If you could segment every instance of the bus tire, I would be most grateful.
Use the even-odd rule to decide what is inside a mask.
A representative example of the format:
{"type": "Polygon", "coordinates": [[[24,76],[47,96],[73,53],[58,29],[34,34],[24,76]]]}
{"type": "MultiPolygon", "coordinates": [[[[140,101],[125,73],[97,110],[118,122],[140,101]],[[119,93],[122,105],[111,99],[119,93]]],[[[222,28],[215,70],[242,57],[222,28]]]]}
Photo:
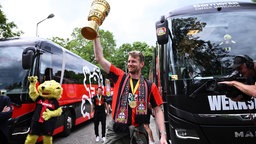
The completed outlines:
{"type": "Polygon", "coordinates": [[[74,122],[72,114],[70,111],[71,110],[69,110],[65,112],[64,117],[64,124],[63,122],[64,129],[61,135],[65,137],[69,135],[70,135],[71,132],[73,127],[74,122]]]}

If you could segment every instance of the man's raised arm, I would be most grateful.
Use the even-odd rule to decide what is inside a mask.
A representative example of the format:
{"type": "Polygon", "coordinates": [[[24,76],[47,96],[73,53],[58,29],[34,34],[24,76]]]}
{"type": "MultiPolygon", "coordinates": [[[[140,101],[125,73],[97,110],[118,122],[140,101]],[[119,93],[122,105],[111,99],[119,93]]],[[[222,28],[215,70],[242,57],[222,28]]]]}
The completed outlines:
{"type": "Polygon", "coordinates": [[[108,60],[106,60],[103,54],[103,50],[101,44],[100,39],[98,36],[94,41],[94,51],[95,59],[101,66],[106,73],[109,73],[111,64],[108,60]]]}

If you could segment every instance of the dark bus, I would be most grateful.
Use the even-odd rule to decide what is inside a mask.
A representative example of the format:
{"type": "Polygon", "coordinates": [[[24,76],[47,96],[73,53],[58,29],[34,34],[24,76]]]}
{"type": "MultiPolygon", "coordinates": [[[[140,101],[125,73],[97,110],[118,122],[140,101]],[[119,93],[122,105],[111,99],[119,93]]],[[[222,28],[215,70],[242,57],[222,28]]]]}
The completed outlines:
{"type": "MultiPolygon", "coordinates": [[[[245,83],[245,79],[241,75],[233,76],[232,72],[235,72],[232,68],[233,60],[235,56],[242,56],[246,55],[250,57],[252,61],[256,59],[256,51],[254,50],[256,45],[256,29],[255,25],[256,21],[256,3],[234,2],[216,2],[214,3],[204,3],[192,5],[174,10],[163,16],[156,23],[156,27],[157,45],[155,49],[154,62],[153,79],[161,89],[164,102],[163,108],[165,116],[165,123],[167,131],[168,142],[172,144],[222,144],[226,143],[231,144],[255,144],[256,140],[256,100],[252,98],[244,101],[234,101],[229,97],[241,94],[240,91],[236,92],[229,88],[218,84],[219,81],[226,80],[237,80],[245,83]]],[[[254,79],[251,84],[256,83],[254,79]]]]}

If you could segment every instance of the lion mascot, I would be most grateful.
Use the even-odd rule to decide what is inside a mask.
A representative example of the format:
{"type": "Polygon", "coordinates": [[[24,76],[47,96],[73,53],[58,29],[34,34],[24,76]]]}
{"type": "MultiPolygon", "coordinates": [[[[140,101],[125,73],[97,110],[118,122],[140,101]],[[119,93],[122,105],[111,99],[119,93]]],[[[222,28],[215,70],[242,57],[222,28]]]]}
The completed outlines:
{"type": "Polygon", "coordinates": [[[34,144],[36,143],[39,136],[42,135],[43,137],[43,143],[46,144],[52,144],[52,135],[55,128],[56,120],[57,122],[57,117],[61,115],[62,111],[61,107],[59,107],[58,99],[60,99],[62,94],[63,89],[62,89],[61,85],[54,80],[52,80],[46,81],[38,86],[38,90],[36,89],[36,85],[38,80],[37,76],[32,76],[27,78],[30,82],[29,89],[29,95],[32,100],[36,102],[36,106],[33,117],[31,122],[30,131],[26,139],[25,144],[34,144]]]}

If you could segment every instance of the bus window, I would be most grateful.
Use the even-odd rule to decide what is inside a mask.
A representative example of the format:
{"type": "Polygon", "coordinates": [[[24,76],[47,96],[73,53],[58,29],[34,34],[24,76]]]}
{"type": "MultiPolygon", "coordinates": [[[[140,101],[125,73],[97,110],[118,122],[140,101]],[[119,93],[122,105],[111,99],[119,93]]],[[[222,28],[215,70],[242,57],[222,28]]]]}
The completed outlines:
{"type": "Polygon", "coordinates": [[[39,74],[40,72],[39,81],[40,83],[45,81],[45,80],[49,80],[50,76],[49,78],[49,74],[50,70],[48,69],[52,69],[52,64],[51,60],[52,62],[51,54],[47,52],[43,53],[40,57],[40,61],[39,68],[40,69],[39,74]],[[46,78],[47,76],[47,79],[46,78]]]}
{"type": "Polygon", "coordinates": [[[60,82],[60,80],[61,74],[63,53],[62,49],[59,48],[53,44],[45,42],[42,45],[44,52],[40,57],[40,75],[40,82],[42,82],[46,80],[56,80],[54,81],[60,82]]]}

